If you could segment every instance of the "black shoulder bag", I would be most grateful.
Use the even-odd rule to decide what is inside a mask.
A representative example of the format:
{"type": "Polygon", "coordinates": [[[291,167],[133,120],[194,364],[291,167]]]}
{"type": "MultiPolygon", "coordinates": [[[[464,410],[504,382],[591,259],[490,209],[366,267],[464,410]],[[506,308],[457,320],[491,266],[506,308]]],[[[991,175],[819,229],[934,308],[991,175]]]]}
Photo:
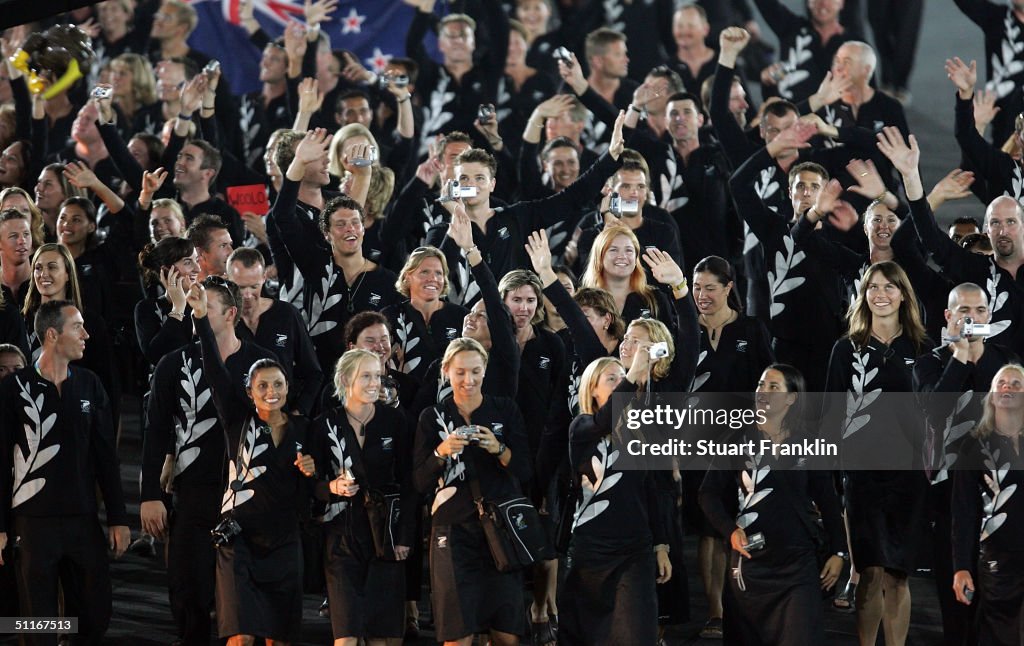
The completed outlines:
{"type": "Polygon", "coordinates": [[[530,499],[518,493],[492,500],[486,500],[481,493],[479,480],[470,460],[466,460],[466,469],[472,493],[496,569],[500,572],[511,572],[527,567],[538,561],[554,559],[554,555],[538,512],[530,499]]]}

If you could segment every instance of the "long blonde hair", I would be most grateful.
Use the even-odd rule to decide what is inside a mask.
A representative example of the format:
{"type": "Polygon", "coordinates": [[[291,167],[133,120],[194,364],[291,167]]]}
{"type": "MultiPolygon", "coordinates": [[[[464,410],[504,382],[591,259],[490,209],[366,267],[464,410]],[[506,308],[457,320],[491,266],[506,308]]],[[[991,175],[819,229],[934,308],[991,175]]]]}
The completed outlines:
{"type": "Polygon", "coordinates": [[[903,335],[910,339],[918,351],[925,339],[926,333],[921,316],[916,295],[907,275],[897,263],[890,261],[883,261],[871,265],[863,274],[854,303],[850,307],[847,317],[848,325],[847,337],[857,346],[862,348],[870,341],[871,335],[872,313],[868,305],[866,294],[869,283],[874,274],[881,272],[886,278],[900,289],[902,296],[902,301],[899,308],[899,321],[903,331],[903,335]]]}
{"type": "Polygon", "coordinates": [[[639,294],[645,299],[652,316],[657,317],[659,313],[654,291],[648,285],[646,275],[642,266],[642,248],[635,234],[627,226],[616,224],[602,230],[596,238],[592,246],[586,269],[581,280],[581,287],[597,287],[607,290],[607,281],[604,274],[603,258],[615,237],[622,235],[628,238],[636,251],[636,264],[629,280],[630,290],[639,294]]]}
{"type": "Polygon", "coordinates": [[[380,366],[380,357],[375,353],[362,349],[353,349],[345,352],[337,361],[333,379],[336,397],[343,405],[346,401],[346,381],[351,382],[360,365],[363,360],[368,360],[373,362],[375,366],[380,366]]]}
{"type": "Polygon", "coordinates": [[[984,438],[992,434],[995,430],[995,409],[992,397],[996,392],[993,388],[999,375],[1006,371],[1014,371],[1018,373],[1023,381],[1024,379],[1024,366],[1018,363],[1009,363],[999,369],[993,379],[988,393],[984,396],[982,405],[983,411],[981,419],[972,434],[979,439],[984,438]]]}
{"type": "Polygon", "coordinates": [[[616,365],[625,370],[621,361],[614,357],[602,357],[591,362],[586,368],[581,376],[579,390],[579,408],[581,413],[593,415],[597,410],[597,403],[592,395],[603,373],[609,366],[616,365]]]}
{"type": "MultiPolygon", "coordinates": [[[[31,262],[33,274],[35,265],[43,253],[54,252],[60,255],[64,262],[67,279],[62,299],[72,301],[77,308],[84,313],[84,310],[79,281],[77,276],[76,265],[67,247],[57,243],[46,243],[39,247],[33,255],[31,262]]],[[[41,304],[41,296],[35,284],[34,274],[29,281],[28,289],[22,311],[27,320],[31,320],[31,316],[41,304]]]]}

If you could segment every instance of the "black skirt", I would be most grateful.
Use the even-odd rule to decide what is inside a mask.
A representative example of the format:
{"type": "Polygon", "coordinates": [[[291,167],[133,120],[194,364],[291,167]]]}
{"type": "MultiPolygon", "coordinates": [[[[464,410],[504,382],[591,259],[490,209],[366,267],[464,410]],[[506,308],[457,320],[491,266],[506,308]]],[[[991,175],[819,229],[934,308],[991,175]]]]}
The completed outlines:
{"type": "Polygon", "coordinates": [[[344,519],[339,519],[325,532],[324,565],[333,635],[336,640],[343,637],[378,638],[402,638],[404,634],[405,566],[403,562],[389,562],[376,559],[371,537],[362,532],[350,532],[344,519]]]}
{"type": "Polygon", "coordinates": [[[997,552],[993,550],[983,549],[978,565],[978,577],[975,583],[978,593],[979,603],[976,618],[978,625],[978,643],[994,646],[1019,646],[1024,643],[1024,552],[997,552]]]}
{"type": "Polygon", "coordinates": [[[432,528],[430,543],[430,566],[433,610],[437,640],[442,641],[457,640],[467,636],[491,630],[522,636],[525,631],[525,607],[521,572],[500,573],[496,569],[480,522],[472,522],[448,526],[440,525],[432,528]]]}
{"type": "Polygon", "coordinates": [[[906,575],[914,571],[921,531],[925,522],[927,482],[922,472],[912,471],[857,471],[846,473],[845,491],[853,560],[858,571],[870,567],[881,567],[906,575]]]}
{"type": "Polygon", "coordinates": [[[765,558],[745,559],[733,550],[729,555],[728,583],[733,602],[726,611],[737,610],[737,617],[726,617],[729,624],[738,626],[744,635],[753,635],[762,643],[777,646],[799,646],[825,643],[823,606],[816,558],[813,551],[805,550],[769,555],[765,553],[765,558]]]}
{"type": "Polygon", "coordinates": [[[559,593],[559,644],[587,646],[620,645],[652,646],[658,642],[658,605],[656,591],[656,561],[654,553],[650,550],[619,557],[582,560],[570,549],[566,579],[559,593]]]}
{"type": "Polygon", "coordinates": [[[302,609],[302,578],[303,572],[300,536],[297,527],[283,534],[244,530],[230,545],[217,549],[216,604],[219,637],[225,638],[235,635],[249,635],[283,641],[296,641],[299,637],[302,609]]]}

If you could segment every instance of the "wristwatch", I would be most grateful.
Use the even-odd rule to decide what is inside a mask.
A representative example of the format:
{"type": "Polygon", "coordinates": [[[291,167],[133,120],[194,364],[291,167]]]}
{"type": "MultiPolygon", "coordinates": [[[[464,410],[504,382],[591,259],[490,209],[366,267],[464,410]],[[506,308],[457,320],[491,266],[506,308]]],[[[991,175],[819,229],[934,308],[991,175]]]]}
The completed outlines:
{"type": "Polygon", "coordinates": [[[499,446],[499,451],[494,456],[500,459],[502,455],[506,452],[507,448],[506,444],[500,441],[499,446]]]}
{"type": "Polygon", "coordinates": [[[834,554],[844,561],[848,561],[849,559],[849,555],[847,552],[843,551],[838,551],[834,554]]]}

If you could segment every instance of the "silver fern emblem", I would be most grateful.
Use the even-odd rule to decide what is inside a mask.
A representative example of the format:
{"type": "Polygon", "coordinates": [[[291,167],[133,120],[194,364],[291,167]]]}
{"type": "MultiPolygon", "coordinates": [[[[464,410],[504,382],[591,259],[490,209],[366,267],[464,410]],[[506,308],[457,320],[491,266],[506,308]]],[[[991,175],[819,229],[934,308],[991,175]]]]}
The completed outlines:
{"type": "Polygon", "coordinates": [[[237,491],[232,490],[230,486],[225,490],[222,505],[221,513],[225,513],[238,507],[251,499],[254,495],[254,491],[245,487],[266,472],[267,466],[252,466],[253,461],[268,449],[269,443],[266,439],[259,441],[261,437],[266,437],[270,435],[262,433],[262,427],[257,426],[256,421],[250,417],[247,427],[242,438],[242,449],[238,461],[232,459],[229,463],[229,484],[239,480],[243,483],[242,488],[237,491]]]}
{"type": "Polygon", "coordinates": [[[26,402],[23,411],[30,422],[23,425],[28,452],[23,453],[15,443],[13,448],[14,476],[11,507],[15,508],[31,498],[44,488],[47,479],[42,477],[28,478],[32,473],[38,470],[55,457],[61,446],[57,443],[45,448],[40,449],[46,437],[52,429],[57,417],[56,413],[52,413],[43,419],[44,392],[33,398],[28,382],[17,377],[20,398],[26,402]]]}
{"type": "Polygon", "coordinates": [[[400,370],[407,374],[415,370],[422,360],[422,357],[414,356],[410,358],[411,351],[419,344],[421,340],[415,333],[415,328],[412,320],[407,319],[405,312],[401,311],[398,316],[395,328],[397,345],[400,351],[401,361],[400,370]]]}
{"type": "MultiPolygon", "coordinates": [[[[431,510],[431,514],[435,513],[437,509],[455,495],[458,485],[456,481],[464,480],[465,464],[456,455],[446,460],[445,468],[438,480],[438,487],[431,510]]],[[[439,426],[438,434],[442,442],[454,431],[454,422],[446,419],[444,413],[440,410],[435,409],[436,419],[439,426]]]]}
{"type": "Polygon", "coordinates": [[[178,402],[182,417],[175,420],[176,458],[174,468],[174,477],[178,476],[194,462],[199,455],[201,450],[199,446],[190,446],[217,424],[216,416],[203,419],[199,419],[199,413],[211,399],[212,394],[209,388],[201,389],[202,367],[197,367],[193,370],[191,361],[186,352],[182,352],[182,365],[180,370],[182,377],[179,384],[184,394],[178,402]]]}
{"type": "Polygon", "coordinates": [[[312,294],[308,309],[309,332],[311,337],[319,336],[337,327],[339,321],[329,320],[322,320],[323,315],[341,301],[343,296],[339,294],[328,295],[337,280],[338,272],[334,271],[333,257],[326,265],[324,274],[321,279],[321,290],[317,293],[312,294]]]}
{"type": "Polygon", "coordinates": [[[794,269],[805,259],[804,251],[795,252],[795,244],[791,236],[787,233],[783,238],[785,253],[781,250],[776,252],[774,269],[767,272],[769,280],[769,290],[772,302],[770,308],[770,315],[773,319],[785,310],[785,304],[776,300],[781,296],[795,289],[803,284],[807,280],[803,277],[786,278],[790,271],[794,269]]]}
{"type": "Polygon", "coordinates": [[[619,456],[618,450],[611,450],[611,443],[607,437],[601,439],[597,445],[597,455],[591,456],[591,464],[594,474],[594,480],[584,473],[581,478],[581,498],[577,505],[574,516],[572,530],[592,520],[606,510],[611,501],[595,499],[604,494],[618,483],[622,476],[622,472],[609,474],[608,470],[613,466],[619,456]]]}
{"type": "Polygon", "coordinates": [[[769,496],[774,488],[767,487],[758,491],[757,487],[771,471],[770,465],[760,466],[761,454],[755,454],[752,459],[746,461],[745,470],[741,472],[741,486],[738,490],[740,504],[736,521],[738,527],[745,530],[758,518],[758,512],[750,510],[760,502],[769,496]]]}
{"type": "Polygon", "coordinates": [[[1007,290],[1001,290],[1000,285],[1002,277],[994,260],[990,264],[990,275],[986,282],[986,289],[991,306],[990,310],[991,314],[990,319],[991,330],[990,339],[1006,331],[1011,326],[1011,320],[1007,319],[999,321],[995,321],[998,312],[1003,308],[1007,301],[1009,294],[1007,290]]]}
{"type": "Polygon", "coordinates": [[[984,464],[988,472],[984,475],[987,491],[983,490],[983,517],[981,530],[980,541],[985,541],[1003,525],[1007,517],[1007,513],[999,511],[1014,494],[1017,487],[1015,483],[1004,487],[1003,483],[1011,468],[1010,462],[999,465],[1000,450],[991,451],[987,443],[983,443],[984,464]]]}
{"type": "Polygon", "coordinates": [[[809,76],[809,72],[800,67],[812,59],[812,53],[808,48],[815,37],[804,28],[796,38],[793,47],[788,50],[786,59],[781,62],[785,75],[778,83],[777,88],[780,96],[786,99],[793,99],[793,94],[791,88],[806,80],[809,76]]]}
{"type": "Polygon", "coordinates": [[[865,351],[854,352],[853,361],[853,369],[854,373],[851,380],[851,388],[847,393],[847,405],[842,438],[846,439],[864,427],[870,421],[871,415],[862,412],[873,403],[882,392],[880,388],[869,391],[867,389],[877,375],[879,369],[875,368],[868,369],[870,353],[865,351]]]}
{"type": "MultiPolygon", "coordinates": [[[[352,462],[351,456],[346,455],[346,442],[336,425],[328,421],[327,425],[330,454],[331,475],[332,479],[336,478],[346,470],[351,470],[352,462]]],[[[347,500],[329,503],[325,512],[318,520],[325,523],[333,519],[346,509],[349,504],[347,500]]]]}
{"type": "Polygon", "coordinates": [[[988,90],[995,90],[998,99],[1003,99],[1012,92],[1016,84],[1013,77],[1024,71],[1024,60],[1021,60],[1024,49],[1024,42],[1020,42],[1021,31],[1014,16],[1012,11],[1008,9],[1004,21],[1004,36],[998,52],[994,52],[991,59],[992,79],[985,85],[988,90]]]}

